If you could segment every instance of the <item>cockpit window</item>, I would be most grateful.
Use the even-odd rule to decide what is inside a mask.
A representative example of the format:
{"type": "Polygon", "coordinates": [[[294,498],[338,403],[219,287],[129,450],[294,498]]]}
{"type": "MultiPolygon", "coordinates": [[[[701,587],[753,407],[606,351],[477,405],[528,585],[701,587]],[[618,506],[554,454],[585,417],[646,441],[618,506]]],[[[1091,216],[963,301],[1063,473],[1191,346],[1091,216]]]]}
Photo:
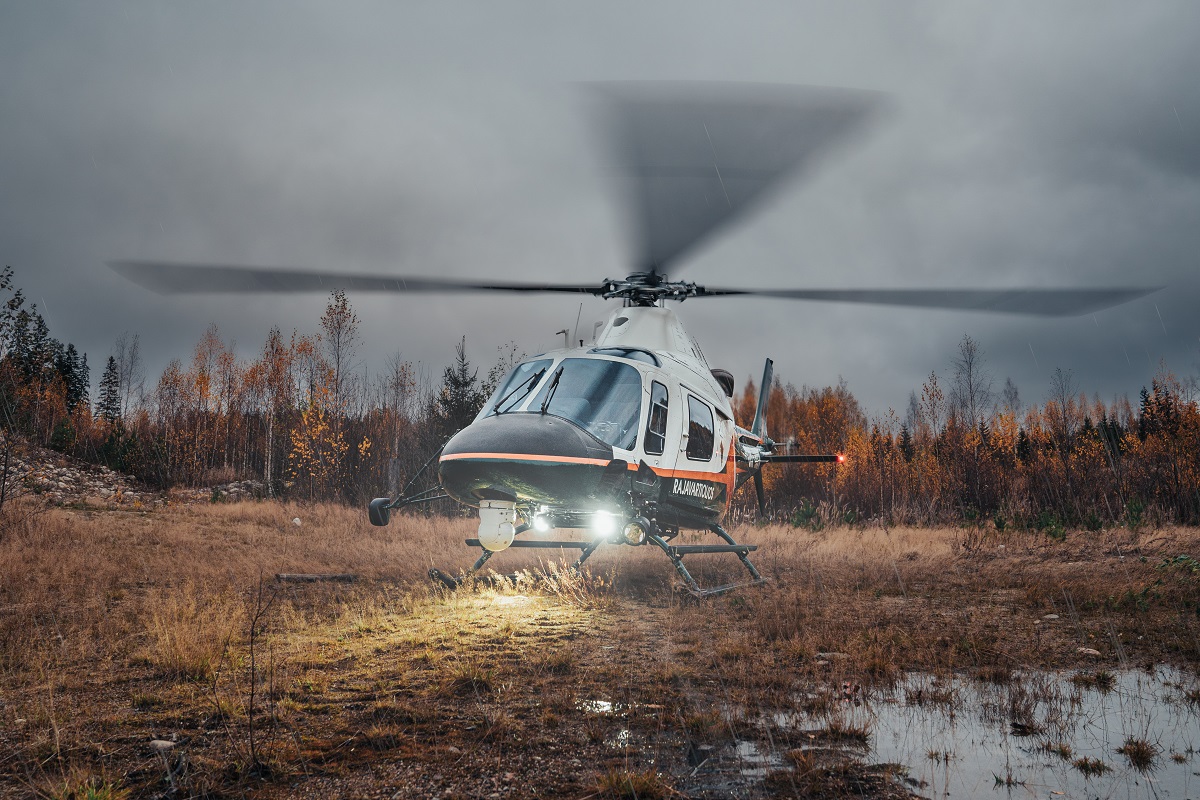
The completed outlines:
{"type": "Polygon", "coordinates": [[[572,421],[605,443],[621,449],[633,449],[637,437],[641,398],[641,375],[632,365],[612,361],[574,358],[564,360],[545,382],[543,388],[525,409],[532,413],[544,412],[572,421]]]}
{"type": "Polygon", "coordinates": [[[483,417],[506,413],[517,409],[535,388],[542,377],[539,373],[544,373],[552,363],[553,359],[540,359],[519,364],[493,393],[486,403],[480,416],[483,417]]]}
{"type": "Polygon", "coordinates": [[[606,347],[608,348],[594,348],[588,351],[591,354],[595,354],[621,358],[648,364],[655,366],[661,366],[659,359],[649,351],[637,348],[606,347]]]}

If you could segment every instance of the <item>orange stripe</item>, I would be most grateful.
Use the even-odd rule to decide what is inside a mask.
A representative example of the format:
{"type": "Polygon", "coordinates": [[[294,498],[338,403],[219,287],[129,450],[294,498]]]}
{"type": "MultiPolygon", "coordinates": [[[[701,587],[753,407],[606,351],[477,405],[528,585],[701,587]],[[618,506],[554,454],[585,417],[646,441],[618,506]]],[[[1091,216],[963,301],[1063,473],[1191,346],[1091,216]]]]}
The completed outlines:
{"type": "MultiPolygon", "coordinates": [[[[609,460],[530,454],[493,453],[456,453],[458,454],[443,455],[440,460],[445,461],[465,459],[480,459],[526,461],[549,463],[564,463],[608,466],[609,460]]],[[[720,472],[708,472],[659,468],[652,468],[655,473],[661,476],[713,481],[721,483],[727,483],[728,462],[720,472]]],[[[628,463],[628,469],[634,471],[638,469],[638,464],[628,463]]]]}
{"type": "Polygon", "coordinates": [[[490,453],[459,453],[457,454],[443,455],[439,460],[444,461],[463,459],[489,459],[546,462],[555,463],[570,463],[606,466],[610,460],[528,454],[490,453]]]}
{"type": "Polygon", "coordinates": [[[703,472],[682,470],[654,468],[655,473],[665,477],[675,477],[696,480],[704,480],[712,482],[725,483],[722,479],[724,475],[724,471],[715,473],[711,472],[703,472]]]}

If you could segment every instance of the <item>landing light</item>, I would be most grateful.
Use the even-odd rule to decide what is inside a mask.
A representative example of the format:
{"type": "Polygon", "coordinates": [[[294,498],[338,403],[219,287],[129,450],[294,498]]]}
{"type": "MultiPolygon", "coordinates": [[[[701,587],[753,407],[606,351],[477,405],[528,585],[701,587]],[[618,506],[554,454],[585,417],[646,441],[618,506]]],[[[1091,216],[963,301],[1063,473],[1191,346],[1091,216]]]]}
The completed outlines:
{"type": "Polygon", "coordinates": [[[532,524],[535,531],[540,533],[544,533],[549,531],[551,527],[550,521],[546,515],[538,512],[533,518],[532,524]]]}
{"type": "Polygon", "coordinates": [[[642,520],[633,520],[624,527],[623,534],[624,540],[631,545],[639,545],[645,542],[647,534],[647,524],[642,520]]]}
{"type": "Polygon", "coordinates": [[[615,516],[610,512],[602,510],[597,510],[592,517],[592,530],[599,536],[604,537],[608,537],[617,531],[617,521],[615,516]]]}
{"type": "Polygon", "coordinates": [[[838,454],[837,457],[837,463],[844,463],[846,460],[846,456],[843,454],[838,454]]]}

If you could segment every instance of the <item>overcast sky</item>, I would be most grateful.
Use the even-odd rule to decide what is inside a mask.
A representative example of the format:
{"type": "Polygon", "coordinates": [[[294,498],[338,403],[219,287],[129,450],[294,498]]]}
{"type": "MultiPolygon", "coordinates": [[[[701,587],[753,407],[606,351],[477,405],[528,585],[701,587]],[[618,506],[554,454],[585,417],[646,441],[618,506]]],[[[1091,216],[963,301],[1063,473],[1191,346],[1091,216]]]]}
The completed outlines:
{"type": "MultiPolygon", "coordinates": [[[[961,287],[1163,285],[1167,290],[1116,309],[1064,320],[746,299],[692,301],[676,308],[714,366],[729,368],[742,383],[770,355],[785,382],[824,386],[843,376],[870,414],[899,410],[932,369],[944,375],[964,333],[979,341],[998,387],[1011,376],[1027,402],[1044,400],[1054,368],[1071,369],[1080,387],[1108,399],[1146,386],[1161,359],[1182,376],[1200,371],[1200,3],[645,3],[301,3],[7,3],[0,7],[0,257],[46,314],[54,334],[88,352],[94,379],[119,333],[140,333],[151,384],[171,357],[186,358],[211,321],[248,356],[257,353],[271,325],[315,332],[324,296],[160,297],[127,283],[103,265],[118,257],[233,262],[403,274],[590,282],[627,273],[620,221],[579,82],[644,79],[746,81],[852,87],[887,92],[891,111],[750,219],[726,231],[676,273],[703,284],[766,287],[961,287]]],[[[555,331],[575,324],[580,300],[560,297],[351,296],[362,322],[364,367],[376,371],[391,352],[440,371],[465,333],[470,357],[485,368],[509,339],[530,354],[556,345],[555,331]]],[[[583,302],[581,336],[606,312],[602,300],[583,302]]]]}

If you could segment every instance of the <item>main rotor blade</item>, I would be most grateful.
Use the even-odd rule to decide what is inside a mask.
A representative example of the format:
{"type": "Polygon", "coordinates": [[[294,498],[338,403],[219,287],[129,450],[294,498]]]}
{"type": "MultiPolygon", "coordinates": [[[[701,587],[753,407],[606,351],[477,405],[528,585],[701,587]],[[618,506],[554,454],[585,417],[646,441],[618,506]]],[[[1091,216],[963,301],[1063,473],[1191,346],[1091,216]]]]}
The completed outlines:
{"type": "Polygon", "coordinates": [[[332,272],[319,272],[282,268],[263,268],[233,265],[126,260],[108,262],[110,268],[135,283],[160,294],[230,293],[255,292],[296,293],[340,289],[359,292],[386,292],[413,293],[436,292],[453,293],[482,292],[545,292],[595,294],[603,295],[608,285],[588,285],[479,281],[458,281],[441,279],[332,272]]]}
{"type": "Polygon", "coordinates": [[[592,83],[605,116],[601,128],[617,173],[624,178],[625,202],[634,239],[631,245],[634,271],[666,273],[716,231],[746,215],[787,178],[815,164],[881,108],[883,95],[873,92],[824,87],[739,83],[659,82],[592,83]]]}
{"type": "Polygon", "coordinates": [[[1082,315],[1119,305],[1158,291],[1164,287],[1113,287],[1089,289],[1053,289],[1019,288],[1002,290],[972,289],[743,289],[700,288],[695,296],[702,297],[725,296],[757,296],[786,299],[914,307],[918,308],[967,310],[1053,317],[1082,315]]]}

